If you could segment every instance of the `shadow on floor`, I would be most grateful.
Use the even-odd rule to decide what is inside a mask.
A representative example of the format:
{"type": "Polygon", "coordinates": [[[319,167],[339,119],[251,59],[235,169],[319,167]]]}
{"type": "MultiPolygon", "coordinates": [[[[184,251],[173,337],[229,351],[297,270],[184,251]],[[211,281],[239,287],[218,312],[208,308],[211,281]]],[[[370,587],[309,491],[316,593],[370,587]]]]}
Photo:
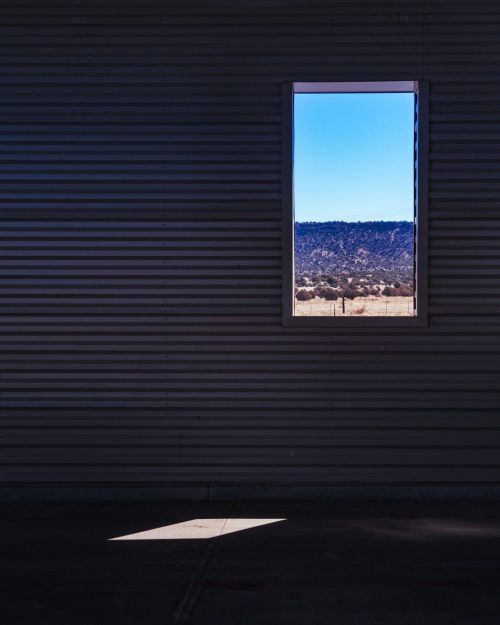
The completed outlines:
{"type": "Polygon", "coordinates": [[[497,580],[500,576],[500,503],[377,503],[274,503],[56,504],[6,504],[1,507],[2,569],[0,584],[0,612],[2,625],[159,625],[184,623],[191,625],[411,625],[498,625],[500,604],[497,580]],[[179,538],[178,532],[172,540],[156,532],[156,539],[109,541],[114,538],[185,522],[195,519],[231,519],[230,525],[213,522],[213,527],[232,527],[231,532],[209,538],[179,538]],[[236,519],[281,519],[285,521],[246,527],[236,519]]]}

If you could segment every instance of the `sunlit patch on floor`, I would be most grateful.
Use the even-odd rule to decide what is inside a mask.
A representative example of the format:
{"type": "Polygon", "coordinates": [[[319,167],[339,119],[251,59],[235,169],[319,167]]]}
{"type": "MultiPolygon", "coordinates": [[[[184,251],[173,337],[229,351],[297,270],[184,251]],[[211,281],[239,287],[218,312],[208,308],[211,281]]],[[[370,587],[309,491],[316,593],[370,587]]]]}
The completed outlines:
{"type": "Polygon", "coordinates": [[[185,539],[209,539],[228,534],[272,524],[287,520],[283,518],[274,518],[270,519],[258,518],[207,518],[203,519],[195,519],[179,523],[164,526],[140,532],[109,539],[113,541],[132,540],[162,540],[185,539]]]}

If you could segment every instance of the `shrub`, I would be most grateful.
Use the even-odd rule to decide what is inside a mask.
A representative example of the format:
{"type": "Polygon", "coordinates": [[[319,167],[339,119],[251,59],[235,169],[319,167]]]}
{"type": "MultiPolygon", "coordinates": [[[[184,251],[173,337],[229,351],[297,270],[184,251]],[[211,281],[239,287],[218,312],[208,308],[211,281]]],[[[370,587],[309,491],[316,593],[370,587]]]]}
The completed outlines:
{"type": "Polygon", "coordinates": [[[413,290],[411,287],[407,286],[400,286],[402,287],[398,288],[396,294],[400,296],[413,296],[413,290]]]}
{"type": "Polygon", "coordinates": [[[326,286],[319,286],[314,289],[314,294],[318,297],[323,298],[327,300],[334,300],[338,298],[338,294],[333,288],[326,286]]]}
{"type": "Polygon", "coordinates": [[[354,290],[350,288],[346,288],[343,292],[343,297],[348,298],[346,299],[354,300],[359,294],[354,290]]]}
{"type": "Polygon", "coordinates": [[[298,291],[296,295],[296,299],[299,301],[308,301],[315,298],[315,295],[313,291],[311,291],[304,289],[302,289],[298,291]]]}
{"type": "Polygon", "coordinates": [[[338,294],[336,290],[332,288],[326,288],[324,291],[323,297],[327,300],[329,301],[333,301],[338,299],[338,294]]]}
{"type": "Polygon", "coordinates": [[[387,296],[393,296],[394,294],[394,289],[391,287],[387,286],[383,289],[382,294],[382,295],[387,296]]]}

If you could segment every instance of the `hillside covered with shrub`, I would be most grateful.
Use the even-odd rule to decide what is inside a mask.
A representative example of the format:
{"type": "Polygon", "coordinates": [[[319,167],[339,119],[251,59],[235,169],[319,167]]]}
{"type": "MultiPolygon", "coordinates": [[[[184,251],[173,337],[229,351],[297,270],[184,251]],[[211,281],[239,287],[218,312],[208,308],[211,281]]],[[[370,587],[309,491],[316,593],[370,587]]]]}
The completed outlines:
{"type": "Polygon", "coordinates": [[[340,291],[348,290],[359,295],[373,294],[386,290],[385,295],[411,295],[413,291],[413,223],[404,221],[381,222],[307,222],[295,224],[295,265],[296,287],[315,287],[328,286],[340,291]]]}

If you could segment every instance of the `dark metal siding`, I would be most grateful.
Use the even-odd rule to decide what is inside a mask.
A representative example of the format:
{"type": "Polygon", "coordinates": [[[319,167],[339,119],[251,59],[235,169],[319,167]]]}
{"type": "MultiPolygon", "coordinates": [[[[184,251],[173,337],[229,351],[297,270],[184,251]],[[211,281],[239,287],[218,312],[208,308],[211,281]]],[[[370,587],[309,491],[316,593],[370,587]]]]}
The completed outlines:
{"type": "Polygon", "coordinates": [[[500,314],[500,4],[496,1],[298,2],[185,2],[21,2],[4,0],[0,9],[1,397],[3,485],[216,485],[467,484],[500,485],[500,314]],[[281,312],[281,85],[285,80],[340,80],[425,79],[430,81],[429,328],[343,330],[332,332],[283,327],[281,312]]]}

